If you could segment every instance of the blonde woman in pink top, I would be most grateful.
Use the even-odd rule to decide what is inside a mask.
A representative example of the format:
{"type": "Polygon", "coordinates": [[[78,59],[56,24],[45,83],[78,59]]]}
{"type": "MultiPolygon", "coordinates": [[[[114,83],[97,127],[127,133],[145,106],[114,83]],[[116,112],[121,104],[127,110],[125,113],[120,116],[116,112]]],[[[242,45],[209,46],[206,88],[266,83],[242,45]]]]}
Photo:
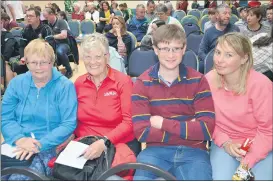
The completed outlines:
{"type": "Polygon", "coordinates": [[[265,76],[252,69],[253,63],[252,49],[251,43],[247,37],[239,33],[233,32],[224,35],[218,38],[218,42],[215,49],[214,60],[215,69],[209,72],[206,76],[210,85],[215,107],[216,122],[210,154],[213,176],[213,180],[231,180],[233,175],[240,163],[248,166],[254,174],[256,180],[272,180],[272,89],[272,82],[265,76]],[[239,149],[246,138],[254,141],[245,156],[239,149]],[[241,158],[240,162],[236,159],[241,158]]]}

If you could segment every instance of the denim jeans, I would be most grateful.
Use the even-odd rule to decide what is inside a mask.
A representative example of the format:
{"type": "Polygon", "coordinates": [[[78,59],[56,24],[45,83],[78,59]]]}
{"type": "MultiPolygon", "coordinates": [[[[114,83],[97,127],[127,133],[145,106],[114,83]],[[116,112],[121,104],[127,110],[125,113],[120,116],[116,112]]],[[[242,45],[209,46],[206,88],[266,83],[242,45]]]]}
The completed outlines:
{"type": "MultiPolygon", "coordinates": [[[[210,158],[212,167],[213,176],[213,180],[231,180],[233,175],[240,164],[240,162],[238,161],[233,157],[226,153],[224,149],[217,146],[212,142],[210,154],[210,158]]],[[[272,165],[272,151],[271,151],[266,158],[257,163],[252,169],[252,171],[255,177],[255,180],[271,180],[273,179],[272,174],[273,170],[272,165]]]]}
{"type": "Polygon", "coordinates": [[[57,57],[58,61],[60,61],[59,63],[61,64],[66,68],[67,72],[72,72],[71,65],[70,67],[69,61],[68,54],[70,51],[69,45],[64,43],[59,43],[56,45],[56,49],[57,57]]]}
{"type": "MultiPolygon", "coordinates": [[[[212,170],[210,162],[209,155],[207,151],[201,149],[188,147],[184,146],[151,146],[141,151],[137,158],[137,162],[145,163],[150,164],[164,170],[170,172],[174,176],[175,176],[177,180],[212,180],[212,170]]],[[[134,176],[134,180],[153,180],[159,177],[148,171],[141,170],[137,170],[134,176]]]]}

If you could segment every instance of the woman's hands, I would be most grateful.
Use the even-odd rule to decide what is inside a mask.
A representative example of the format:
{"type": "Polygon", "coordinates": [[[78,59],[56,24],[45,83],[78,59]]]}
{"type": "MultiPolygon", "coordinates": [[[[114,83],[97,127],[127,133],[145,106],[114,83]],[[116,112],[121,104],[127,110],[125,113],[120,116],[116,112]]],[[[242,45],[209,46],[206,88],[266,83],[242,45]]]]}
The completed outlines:
{"type": "Polygon", "coordinates": [[[231,156],[233,157],[237,157],[239,158],[243,156],[243,154],[240,150],[241,144],[235,143],[231,141],[226,142],[223,146],[224,150],[231,156]]]}
{"type": "Polygon", "coordinates": [[[41,146],[40,142],[35,139],[27,137],[24,137],[19,139],[15,142],[17,147],[17,149],[13,152],[16,153],[16,159],[25,160],[23,159],[28,160],[33,154],[38,153],[39,153],[39,148],[41,148],[41,146]]]}
{"type": "Polygon", "coordinates": [[[91,144],[84,152],[84,158],[91,160],[95,159],[101,156],[102,152],[106,149],[105,143],[104,145],[104,140],[101,139],[91,144]]]}

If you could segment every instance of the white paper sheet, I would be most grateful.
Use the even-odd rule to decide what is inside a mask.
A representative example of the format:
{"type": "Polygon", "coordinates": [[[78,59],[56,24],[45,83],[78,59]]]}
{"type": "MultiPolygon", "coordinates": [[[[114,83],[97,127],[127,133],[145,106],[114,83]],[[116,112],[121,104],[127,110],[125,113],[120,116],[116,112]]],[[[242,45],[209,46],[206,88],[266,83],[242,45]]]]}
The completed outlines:
{"type": "Polygon", "coordinates": [[[84,144],[79,142],[73,141],[71,141],[64,150],[65,151],[62,151],[55,162],[61,164],[72,167],[80,169],[83,169],[85,163],[88,160],[83,157],[79,157],[89,145],[84,144]]]}
{"type": "Polygon", "coordinates": [[[1,154],[7,156],[11,158],[14,158],[16,155],[17,154],[12,152],[16,149],[16,147],[12,147],[11,145],[4,143],[6,144],[2,144],[1,147],[1,154]]]}

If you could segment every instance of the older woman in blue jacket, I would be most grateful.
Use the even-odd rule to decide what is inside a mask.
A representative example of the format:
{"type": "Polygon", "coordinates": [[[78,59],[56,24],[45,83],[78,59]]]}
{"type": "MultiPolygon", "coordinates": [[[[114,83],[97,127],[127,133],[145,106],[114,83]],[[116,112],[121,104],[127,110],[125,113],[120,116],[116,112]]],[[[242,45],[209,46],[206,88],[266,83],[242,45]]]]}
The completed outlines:
{"type": "MultiPolygon", "coordinates": [[[[29,70],[27,73],[18,76],[11,80],[4,95],[2,103],[2,132],[5,142],[10,145],[16,146],[16,159],[7,157],[2,155],[1,158],[2,168],[5,167],[19,166],[25,162],[29,161],[29,168],[48,176],[51,172],[47,165],[48,161],[52,158],[56,156],[56,147],[67,139],[73,132],[76,127],[77,99],[75,89],[73,83],[64,76],[53,67],[55,57],[53,49],[48,43],[41,39],[35,39],[28,44],[24,51],[25,60],[29,70]]],[[[27,180],[28,178],[22,175],[11,175],[8,180],[27,180]]]]}

